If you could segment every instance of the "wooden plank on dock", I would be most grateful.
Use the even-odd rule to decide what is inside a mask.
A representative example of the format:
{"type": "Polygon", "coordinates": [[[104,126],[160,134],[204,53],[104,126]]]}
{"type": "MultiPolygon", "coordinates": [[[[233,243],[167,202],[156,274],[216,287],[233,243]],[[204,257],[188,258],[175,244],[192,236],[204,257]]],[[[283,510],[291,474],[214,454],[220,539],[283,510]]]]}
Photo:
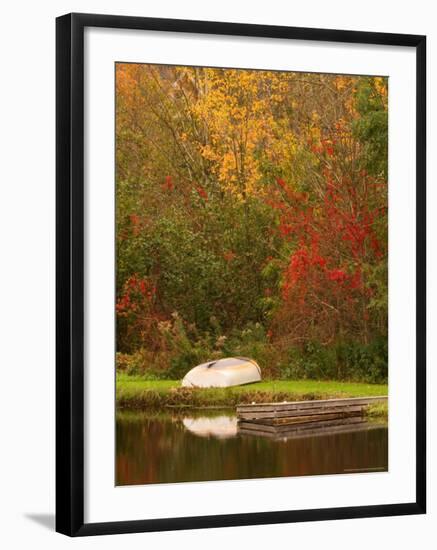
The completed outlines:
{"type": "Polygon", "coordinates": [[[239,420],[239,424],[244,423],[245,425],[249,424],[258,426],[260,425],[267,426],[271,426],[275,428],[288,427],[296,425],[308,425],[321,422],[326,423],[330,421],[341,422],[347,421],[348,419],[355,418],[362,421],[363,417],[358,413],[354,415],[347,415],[335,413],[330,413],[332,414],[314,415],[302,417],[290,417],[278,419],[271,419],[243,420],[239,420]]]}
{"type": "Polygon", "coordinates": [[[308,409],[320,407],[327,408],[338,406],[358,405],[367,406],[372,404],[383,403],[387,402],[387,396],[377,396],[375,397],[341,398],[324,400],[314,400],[272,403],[263,403],[243,404],[237,405],[237,413],[250,412],[267,412],[290,411],[304,409],[308,409]]]}
{"type": "Polygon", "coordinates": [[[269,411],[265,412],[255,411],[248,411],[240,412],[237,410],[238,417],[245,420],[248,420],[260,418],[285,418],[291,416],[296,417],[300,416],[317,415],[323,414],[327,412],[345,413],[346,414],[362,412],[364,405],[358,405],[354,404],[350,405],[334,406],[328,409],[323,407],[305,408],[292,410],[292,415],[289,410],[269,411]]]}
{"type": "Polygon", "coordinates": [[[362,415],[363,411],[370,405],[377,403],[383,403],[387,402],[387,397],[383,396],[376,397],[366,397],[338,399],[301,401],[245,405],[239,405],[236,410],[237,416],[239,422],[249,422],[273,426],[299,424],[308,424],[322,421],[327,422],[333,420],[342,419],[362,415]]]}
{"type": "Polygon", "coordinates": [[[270,419],[263,422],[259,420],[240,420],[238,423],[238,427],[244,426],[249,429],[256,429],[262,427],[269,431],[282,430],[288,430],[296,427],[298,428],[317,425],[324,426],[330,426],[338,424],[345,424],[365,421],[361,415],[347,416],[340,416],[336,414],[324,414],[326,415],[314,416],[310,416],[295,418],[286,418],[279,421],[270,419]]]}

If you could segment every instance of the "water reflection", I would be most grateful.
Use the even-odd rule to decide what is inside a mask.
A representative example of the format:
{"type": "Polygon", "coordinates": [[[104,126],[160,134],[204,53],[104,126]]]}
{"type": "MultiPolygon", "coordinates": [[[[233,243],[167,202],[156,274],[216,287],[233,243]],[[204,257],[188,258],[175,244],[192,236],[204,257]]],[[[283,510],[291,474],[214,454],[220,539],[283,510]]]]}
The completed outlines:
{"type": "Polygon", "coordinates": [[[238,424],[238,433],[243,435],[267,437],[285,440],[285,439],[311,437],[329,436],[335,433],[350,433],[365,430],[378,429],[385,425],[367,421],[361,416],[357,416],[347,418],[332,420],[307,423],[290,425],[275,425],[264,424],[260,421],[256,423],[243,421],[238,424]]]}
{"type": "Polygon", "coordinates": [[[232,416],[220,415],[222,416],[210,417],[197,417],[199,418],[187,417],[182,419],[183,424],[187,430],[196,435],[204,437],[213,436],[211,437],[224,438],[235,437],[237,434],[237,416],[232,416]]]}
{"type": "Polygon", "coordinates": [[[122,412],[117,415],[117,444],[116,481],[117,485],[236,479],[345,473],[356,471],[386,471],[388,464],[388,437],[386,425],[367,424],[361,421],[355,426],[332,426],[325,430],[318,428],[314,431],[267,434],[249,433],[238,425],[235,415],[220,412],[207,416],[193,412],[185,415],[164,413],[149,414],[132,412],[122,412]]]}

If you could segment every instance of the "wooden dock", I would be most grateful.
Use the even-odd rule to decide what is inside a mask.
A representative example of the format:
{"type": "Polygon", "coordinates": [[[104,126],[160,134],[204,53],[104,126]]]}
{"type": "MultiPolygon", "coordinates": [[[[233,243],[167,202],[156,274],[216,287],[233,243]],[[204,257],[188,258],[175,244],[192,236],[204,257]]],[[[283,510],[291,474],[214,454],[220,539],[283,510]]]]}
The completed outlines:
{"type": "Polygon", "coordinates": [[[244,423],[245,428],[251,429],[251,424],[267,426],[274,428],[282,427],[286,429],[296,425],[302,426],[321,422],[326,426],[328,422],[355,417],[360,417],[368,406],[387,402],[387,396],[374,397],[300,401],[276,403],[238,405],[236,410],[239,423],[244,423]]]}

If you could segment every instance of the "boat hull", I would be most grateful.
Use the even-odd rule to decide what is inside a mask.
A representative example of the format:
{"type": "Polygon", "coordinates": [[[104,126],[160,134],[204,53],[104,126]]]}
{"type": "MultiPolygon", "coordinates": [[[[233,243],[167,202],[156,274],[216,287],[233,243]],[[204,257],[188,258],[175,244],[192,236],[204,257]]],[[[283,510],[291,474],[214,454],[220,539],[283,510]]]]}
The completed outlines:
{"type": "Polygon", "coordinates": [[[205,388],[212,387],[228,387],[242,385],[257,382],[261,380],[261,373],[260,368],[255,361],[239,358],[229,358],[203,364],[195,367],[188,372],[182,381],[182,387],[201,387],[205,388]]]}

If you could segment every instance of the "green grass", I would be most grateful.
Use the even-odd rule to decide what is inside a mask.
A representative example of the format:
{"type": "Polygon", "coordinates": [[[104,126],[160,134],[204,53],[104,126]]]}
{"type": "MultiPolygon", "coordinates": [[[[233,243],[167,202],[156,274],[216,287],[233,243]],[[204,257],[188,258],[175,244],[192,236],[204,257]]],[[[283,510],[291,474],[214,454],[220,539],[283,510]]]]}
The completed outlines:
{"type": "Polygon", "coordinates": [[[368,406],[366,412],[365,410],[366,417],[372,420],[377,420],[381,419],[383,420],[388,418],[388,406],[387,402],[382,404],[377,404],[368,406]]]}
{"type": "Polygon", "coordinates": [[[233,407],[239,403],[266,402],[278,402],[286,400],[321,399],[343,397],[377,396],[388,395],[388,386],[384,385],[330,381],[318,381],[310,380],[294,381],[274,380],[227,388],[182,388],[178,380],[146,380],[139,377],[120,374],[117,377],[117,386],[116,390],[118,407],[127,408],[193,407],[233,407]]]}

